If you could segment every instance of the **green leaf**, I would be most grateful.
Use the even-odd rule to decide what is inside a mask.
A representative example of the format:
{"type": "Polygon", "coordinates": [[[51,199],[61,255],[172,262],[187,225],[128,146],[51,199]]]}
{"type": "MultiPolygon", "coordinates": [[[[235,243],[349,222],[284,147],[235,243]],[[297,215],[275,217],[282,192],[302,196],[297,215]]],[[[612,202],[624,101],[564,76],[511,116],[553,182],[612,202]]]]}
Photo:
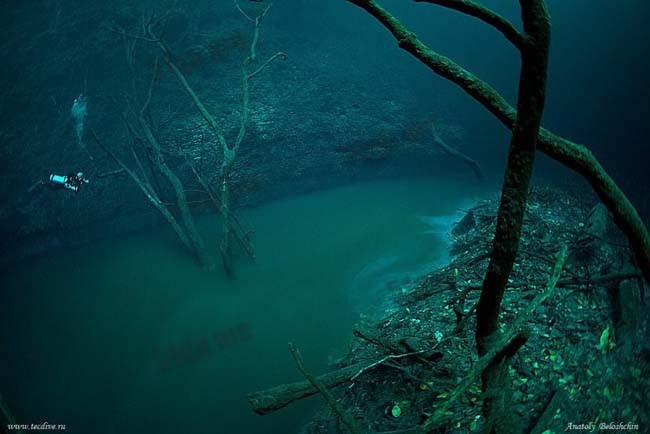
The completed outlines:
{"type": "Polygon", "coordinates": [[[599,343],[596,347],[599,351],[605,351],[609,348],[610,332],[610,328],[608,325],[603,331],[600,336],[599,343]]]}

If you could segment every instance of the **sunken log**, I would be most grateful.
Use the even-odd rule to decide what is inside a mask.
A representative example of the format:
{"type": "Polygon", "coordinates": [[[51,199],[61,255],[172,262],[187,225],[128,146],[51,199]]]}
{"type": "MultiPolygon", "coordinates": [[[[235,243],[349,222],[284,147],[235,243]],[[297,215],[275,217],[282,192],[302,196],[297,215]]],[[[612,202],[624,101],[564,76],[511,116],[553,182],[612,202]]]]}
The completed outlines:
{"type": "MultiPolygon", "coordinates": [[[[263,415],[268,414],[285,407],[290,404],[298,400],[317,394],[318,390],[307,380],[284,384],[266,390],[254,392],[248,395],[248,401],[253,410],[258,414],[263,415]]],[[[316,380],[321,384],[328,389],[339,385],[348,381],[366,366],[366,363],[359,363],[332,371],[317,377],[316,380]]]]}

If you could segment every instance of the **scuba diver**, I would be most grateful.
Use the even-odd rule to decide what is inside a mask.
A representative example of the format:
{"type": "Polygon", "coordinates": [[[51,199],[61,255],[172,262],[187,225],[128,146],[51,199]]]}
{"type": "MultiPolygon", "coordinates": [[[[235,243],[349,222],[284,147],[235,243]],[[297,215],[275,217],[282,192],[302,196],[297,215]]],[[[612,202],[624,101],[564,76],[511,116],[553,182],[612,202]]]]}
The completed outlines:
{"type": "Polygon", "coordinates": [[[61,175],[51,174],[49,178],[50,184],[53,187],[57,189],[66,189],[78,192],[79,188],[83,185],[89,183],[89,179],[85,178],[83,172],[78,172],[76,173],[71,173],[67,175],[61,175]]]}

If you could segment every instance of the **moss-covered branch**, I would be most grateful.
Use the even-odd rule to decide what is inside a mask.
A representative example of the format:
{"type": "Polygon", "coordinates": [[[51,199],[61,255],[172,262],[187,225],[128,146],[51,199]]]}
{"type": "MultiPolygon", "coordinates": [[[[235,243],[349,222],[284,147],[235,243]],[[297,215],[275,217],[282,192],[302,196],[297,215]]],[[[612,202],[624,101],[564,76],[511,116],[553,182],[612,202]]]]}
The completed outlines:
{"type": "MultiPolygon", "coordinates": [[[[628,239],[636,257],[638,266],[642,271],[646,280],[650,283],[650,234],[637,211],[629,200],[591,152],[584,146],[561,137],[541,127],[537,140],[537,149],[584,176],[611,213],[615,222],[628,239]]],[[[491,86],[473,74],[446,57],[441,55],[424,44],[400,22],[374,0],[347,0],[364,9],[372,15],[392,33],[398,42],[399,47],[410,53],[437,74],[456,84],[482,105],[509,129],[513,129],[518,112],[491,86]]]]}
{"type": "Polygon", "coordinates": [[[498,330],[498,319],[501,301],[517,254],[526,204],[535,157],[536,143],[544,108],[548,59],[548,51],[550,40],[550,21],[544,0],[521,0],[522,13],[525,28],[530,41],[522,51],[522,64],[519,84],[518,107],[518,116],[513,128],[505,175],[500,202],[491,256],[477,308],[477,342],[480,356],[486,352],[481,340],[498,330]]]}
{"type": "MultiPolygon", "coordinates": [[[[513,127],[507,163],[489,264],[484,278],[480,297],[477,307],[476,343],[479,357],[491,350],[492,342],[499,329],[499,317],[503,296],[517,255],[536,152],[536,144],[545,104],[546,83],[550,40],[550,21],[545,0],[520,0],[523,21],[528,43],[521,49],[522,62],[518,93],[518,115],[513,127]]],[[[498,420],[507,420],[509,388],[507,378],[509,356],[503,358],[484,369],[482,377],[484,396],[483,409],[489,423],[498,420]]]]}
{"type": "Polygon", "coordinates": [[[306,370],[302,357],[297,347],[293,343],[289,343],[289,348],[298,369],[301,373],[311,385],[314,388],[322,395],[334,413],[338,416],[340,420],[348,429],[353,434],[361,434],[364,432],[360,427],[357,422],[337,401],[329,391],[328,388],[306,370]]]}
{"type": "Polygon", "coordinates": [[[481,374],[496,361],[505,356],[512,357],[525,342],[529,334],[526,325],[537,309],[550,298],[558,283],[568,255],[568,246],[562,245],[557,255],[554,266],[548,279],[545,289],[522,311],[505,331],[497,336],[489,351],[482,355],[465,377],[459,382],[443,405],[437,408],[434,414],[427,419],[423,425],[424,431],[428,432],[432,429],[437,427],[446,420],[447,411],[456,400],[461,397],[470,386],[475,383],[481,374]]]}
{"type": "Polygon", "coordinates": [[[492,26],[500,32],[518,48],[523,48],[525,44],[525,36],[520,33],[510,22],[488,8],[472,0],[414,0],[415,2],[428,3],[437,5],[449,8],[479,19],[492,26]]]}

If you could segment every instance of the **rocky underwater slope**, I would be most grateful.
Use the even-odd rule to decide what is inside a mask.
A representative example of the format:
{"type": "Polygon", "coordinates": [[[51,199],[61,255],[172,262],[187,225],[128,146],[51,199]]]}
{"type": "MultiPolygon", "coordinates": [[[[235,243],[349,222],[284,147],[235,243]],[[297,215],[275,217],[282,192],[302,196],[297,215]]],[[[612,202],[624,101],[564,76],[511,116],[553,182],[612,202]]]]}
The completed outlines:
{"type": "MultiPolygon", "coordinates": [[[[313,434],[349,432],[395,433],[424,431],[458,433],[479,432],[485,421],[481,414],[482,396],[480,379],[483,368],[502,355],[511,356],[509,406],[512,410],[512,420],[495,421],[510,432],[550,433],[592,424],[601,429],[637,429],[650,423],[650,405],[646,399],[650,384],[650,345],[644,281],[630,263],[631,253],[601,204],[581,191],[561,191],[550,188],[535,188],[530,197],[518,256],[504,299],[502,315],[502,346],[477,360],[475,342],[475,310],[488,261],[498,205],[497,199],[484,200],[469,210],[452,232],[452,259],[450,265],[427,274],[393,296],[400,308],[377,323],[358,323],[349,354],[328,373],[316,376],[303,366],[305,380],[248,395],[252,410],[263,415],[280,409],[294,401],[321,392],[327,403],[302,432],[313,434]]],[[[293,349],[295,360],[301,362],[300,355],[293,349]]]]}

